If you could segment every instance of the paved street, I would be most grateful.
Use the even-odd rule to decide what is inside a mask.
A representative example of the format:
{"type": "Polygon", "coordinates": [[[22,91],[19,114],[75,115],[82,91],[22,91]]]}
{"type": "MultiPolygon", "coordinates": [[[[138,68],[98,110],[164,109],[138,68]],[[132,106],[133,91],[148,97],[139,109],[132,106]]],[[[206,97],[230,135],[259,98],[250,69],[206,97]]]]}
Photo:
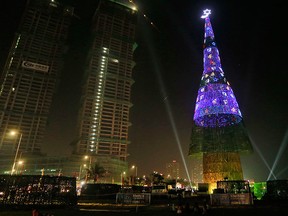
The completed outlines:
{"type": "MultiPolygon", "coordinates": [[[[107,205],[78,206],[73,208],[46,209],[42,209],[38,207],[43,216],[48,214],[56,216],[96,216],[124,215],[130,216],[134,215],[141,216],[158,216],[187,215],[196,215],[191,212],[187,213],[178,214],[175,208],[173,212],[173,207],[169,205],[151,205],[147,206],[125,205],[107,205]]],[[[287,212],[288,210],[287,205],[283,206],[277,205],[269,206],[246,206],[224,207],[212,207],[210,211],[207,215],[216,216],[244,216],[267,215],[288,215],[287,212]]],[[[0,216],[32,216],[32,209],[22,210],[16,210],[18,209],[8,210],[6,208],[0,210],[0,216]]]]}
{"type": "Polygon", "coordinates": [[[203,207],[207,200],[207,197],[200,196],[198,197],[192,197],[182,200],[183,206],[184,208],[186,203],[189,205],[188,212],[183,210],[181,215],[177,213],[177,206],[180,200],[174,199],[158,199],[154,198],[152,203],[144,205],[130,204],[116,204],[115,200],[100,200],[92,202],[80,202],[75,206],[53,206],[49,205],[45,206],[41,205],[37,206],[21,205],[23,206],[15,205],[0,205],[0,216],[32,216],[32,209],[37,208],[43,216],[96,216],[116,216],[120,215],[129,216],[173,216],[177,215],[202,216],[244,216],[267,215],[279,215],[284,216],[288,215],[288,204],[286,200],[270,201],[256,201],[251,205],[210,206],[208,213],[203,215],[202,212],[203,207]],[[192,211],[194,205],[198,203],[200,210],[200,214],[197,214],[192,211]]]}

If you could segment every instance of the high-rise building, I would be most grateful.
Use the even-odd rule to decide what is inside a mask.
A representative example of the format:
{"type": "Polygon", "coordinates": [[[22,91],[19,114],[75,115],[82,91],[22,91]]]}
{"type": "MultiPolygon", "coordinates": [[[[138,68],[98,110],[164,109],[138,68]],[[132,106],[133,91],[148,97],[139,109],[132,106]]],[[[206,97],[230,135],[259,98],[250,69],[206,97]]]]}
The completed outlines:
{"type": "Polygon", "coordinates": [[[129,121],[129,111],[132,106],[131,99],[131,87],[134,82],[132,78],[132,70],[134,66],[133,53],[136,47],[135,39],[137,18],[137,11],[132,1],[116,0],[100,0],[92,21],[91,34],[91,42],[87,60],[87,66],[85,72],[85,80],[83,86],[83,91],[81,101],[81,107],[79,115],[79,132],[78,141],[73,152],[74,155],[82,159],[84,155],[90,156],[90,165],[97,163],[105,168],[107,180],[117,181],[121,181],[121,173],[128,170],[127,160],[129,140],[128,135],[129,128],[131,124],[129,121]]]}
{"type": "Polygon", "coordinates": [[[62,70],[63,62],[63,57],[67,49],[66,42],[73,13],[73,7],[65,6],[54,0],[28,0],[23,11],[16,33],[14,35],[8,55],[0,77],[0,146],[1,164],[10,165],[9,161],[3,161],[7,155],[7,160],[12,159],[16,152],[20,154],[41,155],[41,147],[45,133],[50,109],[62,70]],[[17,130],[18,136],[13,138],[8,136],[11,130],[17,130]]]}
{"type": "Polygon", "coordinates": [[[234,94],[230,85],[224,75],[221,64],[218,48],[217,48],[212,27],[209,16],[211,11],[206,9],[202,17],[205,21],[204,52],[204,68],[197,97],[192,127],[191,140],[189,151],[189,155],[193,157],[203,158],[203,183],[215,183],[224,179],[235,180],[243,180],[243,174],[240,157],[240,153],[248,153],[253,151],[252,146],[248,134],[244,125],[243,118],[234,94]]]}
{"type": "Polygon", "coordinates": [[[178,162],[175,160],[174,160],[171,162],[166,164],[166,173],[169,179],[170,178],[175,179],[179,179],[180,177],[180,166],[179,162],[178,162]]]}

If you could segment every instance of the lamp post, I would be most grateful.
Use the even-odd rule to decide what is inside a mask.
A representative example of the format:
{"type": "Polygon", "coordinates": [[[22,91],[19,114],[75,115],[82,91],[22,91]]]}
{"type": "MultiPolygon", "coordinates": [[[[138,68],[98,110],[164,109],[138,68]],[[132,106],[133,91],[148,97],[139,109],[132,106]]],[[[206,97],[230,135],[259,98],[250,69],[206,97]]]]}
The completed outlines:
{"type": "Polygon", "coordinates": [[[22,175],[24,165],[24,161],[20,160],[19,162],[18,160],[17,171],[16,169],[16,174],[20,173],[20,175],[22,175]],[[19,171],[20,168],[20,172],[19,171]]]}
{"type": "Polygon", "coordinates": [[[137,166],[134,165],[133,164],[132,169],[135,169],[135,177],[137,177],[137,173],[138,169],[137,171],[137,166]]]}
{"type": "MultiPolygon", "coordinates": [[[[13,175],[13,172],[14,174],[17,159],[19,150],[21,143],[22,137],[22,133],[20,133],[20,135],[17,147],[15,154],[15,155],[11,171],[11,175],[13,175]]],[[[13,136],[18,133],[14,131],[11,131],[11,133],[9,133],[13,136]]]]}
{"type": "Polygon", "coordinates": [[[86,154],[85,159],[85,160],[89,158],[89,167],[87,168],[91,169],[92,159],[92,157],[91,156],[87,156],[86,154]]]}
{"type": "MultiPolygon", "coordinates": [[[[88,179],[88,170],[91,174],[91,170],[92,158],[91,156],[87,156],[87,154],[84,158],[86,161],[89,157],[89,165],[87,171],[86,169],[85,183],[87,183],[88,179]]],[[[90,176],[91,178],[91,175],[90,176]]]]}
{"type": "Polygon", "coordinates": [[[124,181],[126,172],[124,171],[123,173],[122,171],[120,175],[121,179],[121,187],[123,187],[125,182],[124,181]]]}
{"type": "MultiPolygon", "coordinates": [[[[86,164],[80,165],[79,176],[78,176],[78,180],[81,181],[81,175],[82,175],[83,167],[86,167],[86,164]]],[[[86,172],[86,173],[88,173],[86,172]]],[[[87,175],[87,174],[86,175],[87,175]]]]}

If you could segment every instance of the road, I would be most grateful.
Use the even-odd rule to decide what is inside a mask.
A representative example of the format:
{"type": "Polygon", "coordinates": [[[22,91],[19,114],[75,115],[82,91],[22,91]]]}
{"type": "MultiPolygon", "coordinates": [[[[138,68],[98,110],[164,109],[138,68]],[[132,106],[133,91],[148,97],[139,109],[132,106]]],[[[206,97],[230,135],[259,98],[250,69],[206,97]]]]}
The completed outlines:
{"type": "MultiPolygon", "coordinates": [[[[129,205],[109,205],[101,204],[99,205],[84,205],[86,206],[79,205],[75,207],[67,208],[43,208],[39,207],[39,210],[44,216],[48,214],[55,216],[115,216],[113,215],[130,216],[136,215],[139,216],[168,216],[183,215],[198,216],[192,212],[179,214],[177,213],[177,209],[172,206],[168,205],[149,205],[145,206],[129,205]]],[[[287,215],[288,207],[287,205],[259,206],[251,205],[253,206],[216,207],[212,207],[206,216],[244,216],[267,215],[287,215]]],[[[32,216],[32,211],[30,208],[25,210],[16,208],[12,209],[2,208],[0,211],[1,216],[32,216]]]]}

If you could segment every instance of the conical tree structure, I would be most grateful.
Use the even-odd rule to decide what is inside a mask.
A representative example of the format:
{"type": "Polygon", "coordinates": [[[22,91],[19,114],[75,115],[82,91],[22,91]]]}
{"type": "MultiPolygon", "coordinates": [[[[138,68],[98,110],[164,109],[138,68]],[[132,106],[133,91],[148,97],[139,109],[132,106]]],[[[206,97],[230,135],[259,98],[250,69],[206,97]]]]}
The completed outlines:
{"type": "Polygon", "coordinates": [[[204,69],[198,92],[192,126],[191,140],[189,148],[189,155],[193,157],[203,157],[203,181],[206,183],[215,183],[224,179],[235,180],[243,180],[243,174],[240,157],[240,153],[248,153],[253,151],[251,143],[244,124],[241,112],[232,89],[225,77],[222,68],[218,49],[216,45],[213,31],[209,16],[212,11],[205,9],[203,17],[205,20],[204,53],[203,63],[204,69]]]}

